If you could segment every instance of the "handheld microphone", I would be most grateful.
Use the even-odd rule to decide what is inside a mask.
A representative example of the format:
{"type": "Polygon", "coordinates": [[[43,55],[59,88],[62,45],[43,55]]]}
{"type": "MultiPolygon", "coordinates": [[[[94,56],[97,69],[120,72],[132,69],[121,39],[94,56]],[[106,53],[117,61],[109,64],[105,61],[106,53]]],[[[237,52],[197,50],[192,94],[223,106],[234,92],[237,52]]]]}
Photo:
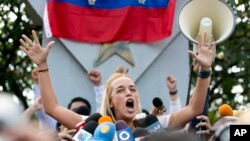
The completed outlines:
{"type": "Polygon", "coordinates": [[[232,107],[227,104],[222,104],[224,105],[221,105],[218,109],[220,116],[220,117],[229,116],[233,116],[233,109],[231,108],[232,107]]]}
{"type": "Polygon", "coordinates": [[[163,110],[163,112],[166,112],[166,109],[164,105],[163,104],[162,100],[160,98],[156,97],[153,99],[153,105],[159,110],[163,110]]]}
{"type": "Polygon", "coordinates": [[[85,120],[80,122],[76,125],[76,129],[78,130],[85,126],[89,121],[93,121],[98,122],[98,120],[103,116],[99,113],[95,113],[91,115],[85,120]]]}
{"type": "MultiPolygon", "coordinates": [[[[101,117],[98,121],[98,124],[100,124],[104,122],[108,122],[113,123],[113,121],[110,116],[105,116],[101,117]]],[[[117,135],[115,131],[115,134],[113,140],[114,141],[118,141],[117,135]]]]}
{"type": "Polygon", "coordinates": [[[100,124],[104,122],[109,122],[113,123],[113,121],[110,116],[103,116],[98,120],[98,124],[100,124]]]}
{"type": "Polygon", "coordinates": [[[146,121],[147,127],[146,128],[150,133],[161,132],[165,131],[164,130],[164,129],[161,125],[157,117],[151,114],[149,114],[148,116],[147,114],[146,121]]]}
{"type": "Polygon", "coordinates": [[[149,131],[144,128],[139,127],[135,128],[135,130],[133,132],[133,136],[135,140],[136,141],[143,141],[143,140],[145,137],[150,135],[149,131]]]}
{"type": "Polygon", "coordinates": [[[90,121],[84,126],[85,127],[79,130],[78,131],[74,136],[74,138],[73,136],[74,141],[88,141],[92,136],[95,130],[98,125],[98,123],[94,121],[90,121]]]}
{"type": "Polygon", "coordinates": [[[116,125],[116,130],[118,141],[134,141],[133,135],[131,129],[129,128],[128,127],[124,121],[122,120],[118,120],[117,122],[116,120],[115,127],[116,125]]]}
{"type": "Polygon", "coordinates": [[[94,134],[93,138],[90,138],[89,141],[112,141],[113,137],[114,139],[115,131],[115,125],[113,123],[109,122],[104,122],[100,124],[99,124],[94,133],[94,134]]]}
{"type": "Polygon", "coordinates": [[[147,115],[144,113],[139,113],[141,114],[137,114],[133,120],[133,123],[135,127],[140,127],[145,128],[146,126],[147,128],[146,123],[145,119],[147,115]]]}

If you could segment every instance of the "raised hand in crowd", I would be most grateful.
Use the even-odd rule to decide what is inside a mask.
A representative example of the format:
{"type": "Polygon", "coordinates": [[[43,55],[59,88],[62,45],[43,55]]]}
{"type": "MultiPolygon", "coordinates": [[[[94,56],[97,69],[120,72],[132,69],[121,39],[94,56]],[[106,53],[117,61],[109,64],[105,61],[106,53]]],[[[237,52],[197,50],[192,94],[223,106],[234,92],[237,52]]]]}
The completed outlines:
{"type": "Polygon", "coordinates": [[[129,72],[128,68],[127,68],[123,66],[120,66],[116,68],[115,72],[118,73],[123,73],[128,74],[128,70],[129,72]]]}
{"type": "MultiPolygon", "coordinates": [[[[98,71],[94,69],[92,70],[90,70],[87,75],[89,80],[91,81],[94,86],[100,86],[102,83],[102,76],[101,72],[98,71]]],[[[117,67],[115,71],[117,73],[126,73],[127,75],[128,71],[128,68],[127,68],[123,66],[119,66],[121,67],[117,67]]]]}
{"type": "Polygon", "coordinates": [[[213,41],[213,37],[211,36],[208,43],[206,41],[206,33],[203,35],[202,35],[198,34],[198,53],[197,55],[196,51],[188,51],[189,53],[193,58],[196,63],[199,67],[199,71],[200,69],[205,70],[210,70],[214,57],[215,52],[216,48],[216,44],[213,41]],[[203,39],[202,37],[203,36],[203,39]]]}
{"type": "Polygon", "coordinates": [[[195,133],[203,137],[208,140],[211,136],[212,134],[211,135],[212,126],[207,116],[201,115],[196,117],[198,118],[197,119],[201,120],[203,122],[198,123],[195,127],[200,129],[204,129],[202,130],[198,131],[195,133]]]}
{"type": "Polygon", "coordinates": [[[166,79],[166,84],[169,91],[171,101],[176,101],[178,97],[177,94],[177,82],[174,76],[170,75],[171,76],[167,76],[166,79]]]}
{"type": "Polygon", "coordinates": [[[28,118],[28,119],[32,119],[31,118],[35,112],[42,109],[43,107],[43,106],[42,102],[41,97],[38,97],[32,105],[30,106],[23,112],[22,116],[24,116],[28,118]]]}
{"type": "Polygon", "coordinates": [[[48,68],[47,61],[49,52],[55,42],[53,41],[49,42],[45,48],[42,48],[39,42],[39,40],[34,30],[32,30],[32,34],[34,39],[34,41],[30,40],[26,35],[22,35],[22,38],[24,39],[20,39],[20,41],[22,45],[20,48],[25,52],[28,56],[38,67],[38,71],[40,71],[48,68]]]}
{"type": "Polygon", "coordinates": [[[166,77],[166,84],[168,88],[170,93],[172,92],[173,93],[177,91],[177,82],[175,78],[173,77],[175,76],[170,75],[166,77]]]}
{"type": "Polygon", "coordinates": [[[100,86],[102,83],[102,75],[99,71],[95,70],[90,70],[92,71],[89,71],[87,75],[89,80],[91,81],[94,86],[100,86]]]}
{"type": "Polygon", "coordinates": [[[58,134],[59,139],[62,141],[74,141],[73,138],[72,134],[75,134],[76,133],[76,129],[67,130],[69,129],[66,128],[65,128],[61,129],[61,130],[58,134]]]}
{"type": "Polygon", "coordinates": [[[52,47],[55,42],[54,41],[50,41],[45,48],[41,47],[39,40],[35,31],[33,29],[32,31],[33,41],[25,35],[22,35],[22,39],[20,39],[22,46],[20,47],[35,64],[37,65],[39,82],[41,95],[45,112],[52,117],[69,129],[71,129],[75,128],[75,125],[81,121],[82,121],[82,117],[76,113],[67,109],[60,105],[59,105],[50,78],[48,64],[47,60],[48,60],[49,51],[50,51],[52,47]]]}
{"type": "Polygon", "coordinates": [[[36,69],[35,67],[32,71],[31,76],[32,74],[32,79],[35,84],[39,84],[38,73],[37,67],[36,69]]]}
{"type": "Polygon", "coordinates": [[[211,36],[208,43],[206,43],[206,32],[204,35],[198,34],[198,46],[197,44],[198,50],[198,54],[194,51],[188,51],[189,53],[198,64],[199,66],[199,71],[198,76],[193,94],[188,105],[185,107],[173,113],[170,117],[169,127],[184,127],[186,123],[187,123],[194,118],[202,113],[204,105],[206,100],[207,92],[207,88],[209,87],[211,75],[211,71],[210,71],[214,57],[216,47],[214,42],[211,41],[213,41],[213,37],[211,36]],[[171,122],[171,121],[175,121],[176,122],[171,122]]]}
{"type": "Polygon", "coordinates": [[[156,116],[160,116],[164,114],[164,111],[162,110],[157,109],[159,108],[153,107],[150,112],[150,114],[152,114],[156,116]]]}
{"type": "Polygon", "coordinates": [[[173,112],[177,111],[182,108],[177,89],[177,81],[175,77],[171,75],[170,75],[166,77],[166,84],[169,91],[170,99],[169,113],[173,113],[173,112]]]}
{"type": "MultiPolygon", "coordinates": [[[[173,77],[175,76],[170,75],[166,77],[166,85],[169,91],[170,98],[169,105],[169,113],[172,113],[180,109],[181,109],[181,105],[178,94],[177,93],[177,82],[175,78],[173,77]]],[[[155,107],[153,107],[150,113],[157,116],[165,114],[163,110],[160,110],[155,107]]]]}

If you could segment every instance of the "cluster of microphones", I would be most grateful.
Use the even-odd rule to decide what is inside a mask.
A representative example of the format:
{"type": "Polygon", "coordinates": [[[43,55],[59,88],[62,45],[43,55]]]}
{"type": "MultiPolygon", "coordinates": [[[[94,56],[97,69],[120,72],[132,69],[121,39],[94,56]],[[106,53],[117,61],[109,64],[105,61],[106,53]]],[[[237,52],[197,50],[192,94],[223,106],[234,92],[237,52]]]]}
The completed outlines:
{"type": "MultiPolygon", "coordinates": [[[[144,138],[151,135],[153,133],[159,132],[163,132],[165,130],[164,129],[161,125],[156,116],[151,114],[146,115],[145,113],[137,114],[134,119],[133,123],[136,128],[132,131],[128,126],[125,121],[121,120],[119,120],[115,122],[114,123],[110,116],[103,116],[99,113],[95,113],[95,114],[90,115],[87,119],[81,122],[76,125],[77,133],[73,135],[73,139],[76,141],[143,141],[144,138]]],[[[166,110],[160,98],[155,98],[153,101],[153,105],[157,108],[162,110],[166,110]]]]}
{"type": "Polygon", "coordinates": [[[147,115],[144,113],[139,114],[135,117],[134,122],[136,128],[132,131],[128,126],[125,121],[121,120],[119,120],[115,122],[112,121],[111,117],[107,116],[103,116],[99,113],[95,113],[95,114],[90,115],[87,119],[81,122],[76,125],[77,132],[74,136],[73,134],[73,139],[76,141],[113,141],[143,141],[144,138],[150,135],[155,132],[159,132],[164,131],[163,127],[161,125],[156,116],[152,115],[151,114],[147,115]]]}

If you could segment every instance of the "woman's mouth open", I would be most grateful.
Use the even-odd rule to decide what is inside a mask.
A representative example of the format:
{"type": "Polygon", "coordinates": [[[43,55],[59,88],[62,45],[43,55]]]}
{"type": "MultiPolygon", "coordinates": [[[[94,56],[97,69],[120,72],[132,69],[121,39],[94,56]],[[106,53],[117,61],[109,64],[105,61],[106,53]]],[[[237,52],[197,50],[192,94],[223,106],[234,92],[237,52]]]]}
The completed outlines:
{"type": "Polygon", "coordinates": [[[134,100],[132,99],[128,99],[126,102],[126,106],[129,112],[134,112],[134,100]]]}

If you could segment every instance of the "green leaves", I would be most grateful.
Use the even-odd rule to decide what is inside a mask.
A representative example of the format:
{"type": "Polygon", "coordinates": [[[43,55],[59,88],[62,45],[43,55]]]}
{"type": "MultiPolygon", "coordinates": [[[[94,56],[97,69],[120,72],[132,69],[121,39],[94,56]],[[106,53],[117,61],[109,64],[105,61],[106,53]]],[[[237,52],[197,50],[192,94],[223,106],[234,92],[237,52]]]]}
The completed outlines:
{"type": "Polygon", "coordinates": [[[30,35],[32,29],[42,29],[39,27],[32,25],[32,21],[29,19],[24,7],[26,5],[20,0],[11,1],[7,0],[3,0],[0,5],[0,90],[13,92],[23,103],[26,108],[27,104],[26,98],[23,94],[25,88],[30,88],[32,84],[31,77],[31,71],[34,66],[28,58],[21,52],[19,48],[20,44],[19,40],[22,34],[30,35]]]}
{"type": "Polygon", "coordinates": [[[250,20],[249,0],[238,0],[238,3],[234,0],[229,0],[228,2],[233,8],[236,14],[237,20],[237,24],[234,32],[229,39],[222,43],[218,49],[217,47],[217,53],[221,51],[225,53],[225,59],[220,59],[216,58],[213,66],[218,65],[222,67],[222,71],[217,71],[213,68],[212,82],[211,85],[214,89],[209,100],[211,106],[210,111],[209,117],[214,121],[218,118],[216,114],[217,108],[216,106],[226,103],[230,105],[235,109],[243,106],[250,102],[250,99],[244,97],[249,97],[250,91],[249,87],[250,85],[250,70],[249,72],[250,64],[250,20]],[[242,86],[244,92],[238,91],[241,93],[233,93],[233,90],[240,90],[240,87],[235,86],[242,86]],[[242,102],[238,102],[240,96],[244,96],[242,102]],[[223,96],[218,96],[217,92],[219,90],[223,96]],[[219,103],[215,101],[219,100],[217,99],[221,99],[219,103]],[[221,78],[221,82],[218,81],[218,78],[221,78]],[[217,85],[213,84],[220,83],[217,85]]]}

